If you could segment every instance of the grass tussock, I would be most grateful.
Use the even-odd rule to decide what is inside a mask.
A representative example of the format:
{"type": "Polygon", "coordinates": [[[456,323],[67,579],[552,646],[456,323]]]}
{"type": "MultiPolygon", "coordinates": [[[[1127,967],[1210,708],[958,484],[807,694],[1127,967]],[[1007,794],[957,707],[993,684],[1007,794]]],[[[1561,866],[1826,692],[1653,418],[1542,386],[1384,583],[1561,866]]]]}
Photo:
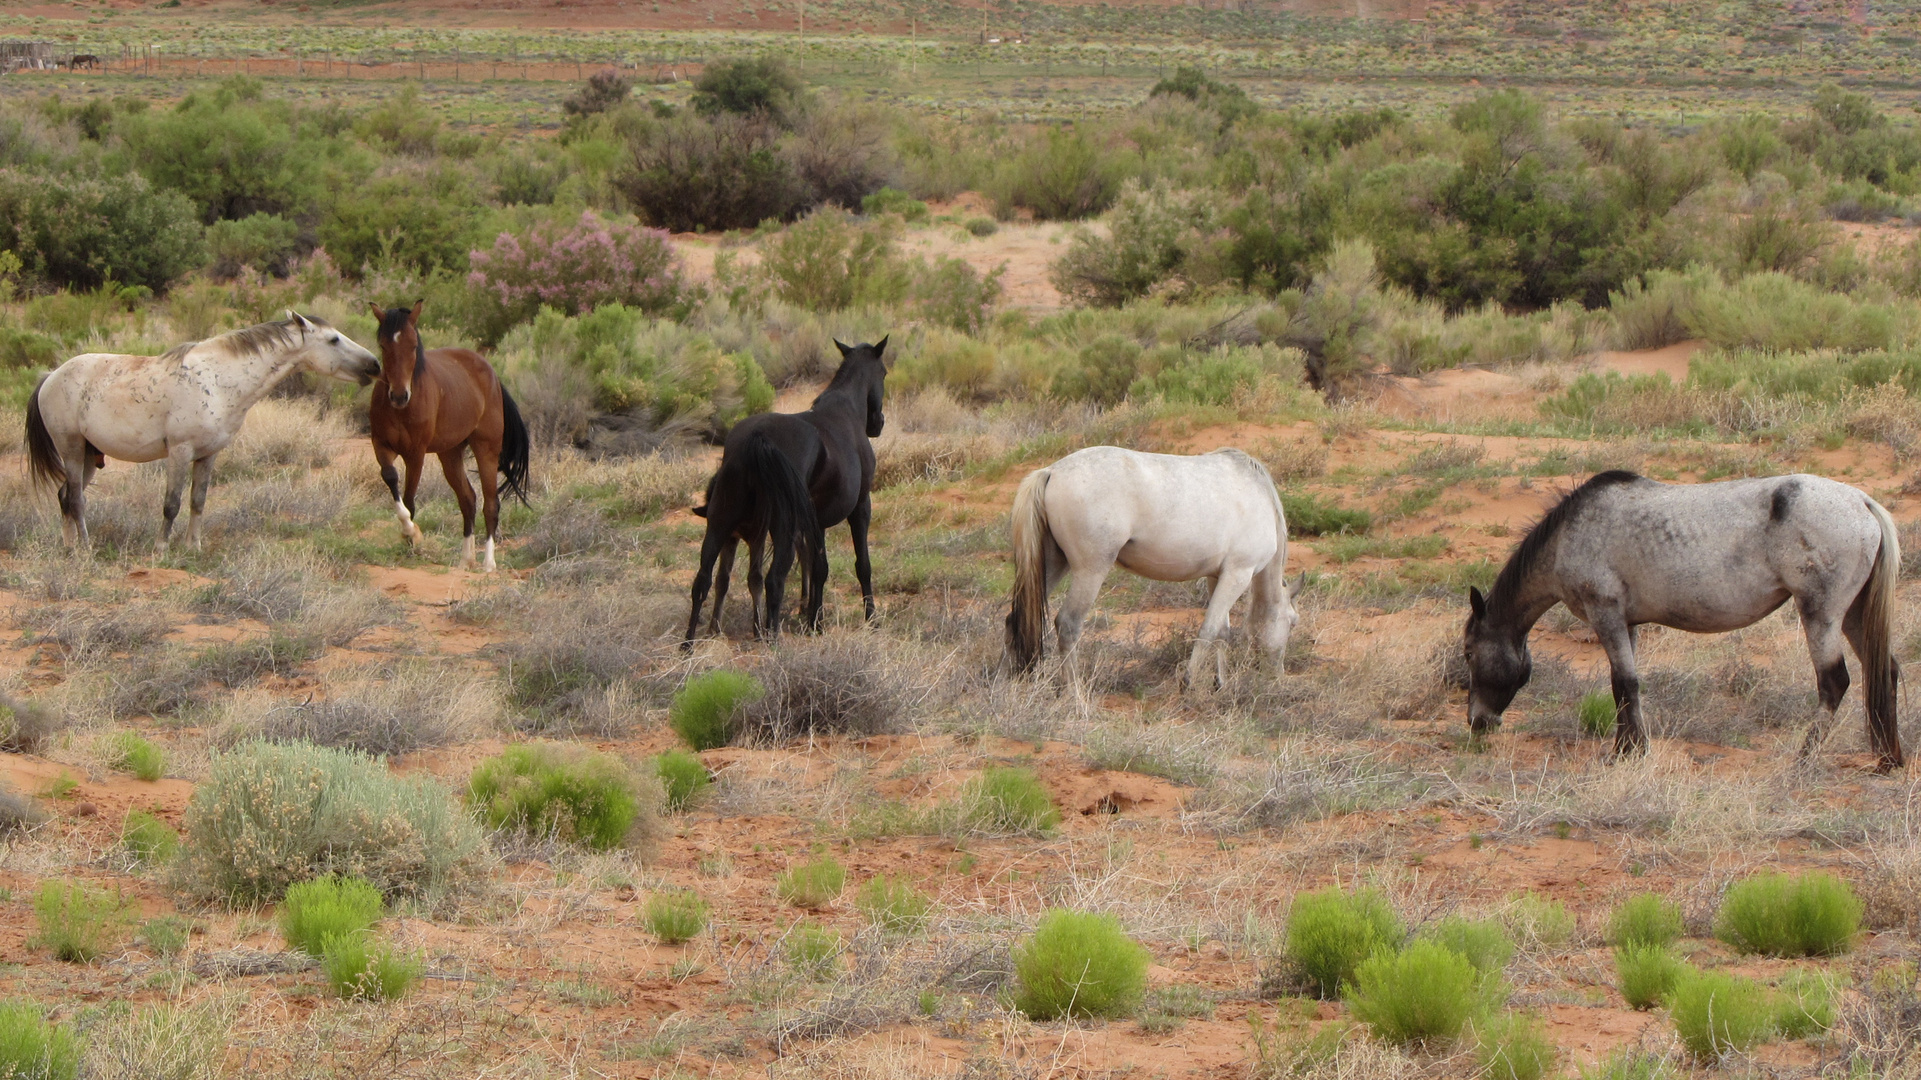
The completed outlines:
{"type": "Polygon", "coordinates": [[[814,859],[784,871],[775,878],[775,893],[782,902],[808,910],[817,910],[830,906],[845,890],[846,870],[832,855],[824,854],[814,859]]]}
{"type": "Polygon", "coordinates": [[[1682,1044],[1697,1059],[1713,1061],[1731,1052],[1743,1052],[1767,1040],[1774,1032],[1774,1014],[1767,989],[1753,980],[1721,973],[1694,973],[1680,980],[1671,995],[1670,1016],[1682,1044]]]}
{"type": "Polygon", "coordinates": [[[1318,997],[1333,998],[1352,980],[1359,965],[1378,950],[1398,951],[1405,936],[1405,926],[1383,893],[1369,887],[1350,893],[1334,885],[1322,890],[1295,895],[1288,921],[1283,955],[1296,967],[1318,997]]]}
{"type": "Polygon", "coordinates": [[[1062,1017],[1119,1017],[1131,1013],[1143,997],[1151,956],[1144,947],[1127,935],[1114,915],[1054,908],[1043,915],[1031,936],[1014,951],[1017,986],[1014,1005],[1034,1020],[1050,1020],[1062,1017]]]}
{"type": "Polygon", "coordinates": [[[669,723],[691,750],[698,752],[729,745],[740,722],[739,715],[746,706],[765,696],[766,690],[760,680],[745,672],[722,668],[691,677],[674,696],[669,709],[669,723]]]}
{"type": "MultiPolygon", "coordinates": [[[[155,1002],[111,1013],[89,1031],[84,1052],[86,1075],[92,1080],[217,1080],[227,1074],[225,1061],[234,1021],[234,1010],[230,1002],[215,998],[189,1002],[155,1002]]],[[[32,1074],[15,1072],[23,1078],[32,1074]]]]}
{"type": "Polygon", "coordinates": [[[1715,935],[1741,951],[1787,957],[1836,955],[1851,948],[1861,923],[1864,907],[1845,880],[1819,870],[1800,874],[1762,873],[1746,879],[1729,888],[1715,919],[1715,935]]]}
{"type": "Polygon", "coordinates": [[[538,743],[513,746],[474,769],[466,796],[475,813],[491,828],[553,838],[594,850],[608,850],[626,844],[645,845],[657,838],[662,797],[658,778],[638,772],[613,755],[558,744],[538,743]]]}
{"type": "Polygon", "coordinates": [[[127,903],[119,893],[96,889],[79,882],[44,881],[36,894],[33,905],[38,927],[32,943],[50,950],[57,959],[71,963],[89,963],[117,945],[128,923],[127,903]]]}
{"type": "Polygon", "coordinates": [[[227,746],[255,738],[276,742],[298,742],[383,756],[394,756],[471,741],[498,730],[503,712],[496,684],[444,667],[409,663],[392,668],[352,672],[327,680],[324,697],[274,703],[256,717],[229,715],[228,720],[215,734],[216,741],[227,746]]]}
{"type": "Polygon", "coordinates": [[[367,931],[383,916],[385,904],[379,890],[363,879],[330,874],[295,884],[283,895],[277,915],[283,938],[289,947],[316,957],[321,955],[328,938],[367,931]]]}
{"type": "Polygon", "coordinates": [[[693,939],[706,929],[710,921],[710,908],[706,901],[692,891],[659,891],[650,896],[643,915],[645,928],[664,944],[678,945],[693,939]]]}

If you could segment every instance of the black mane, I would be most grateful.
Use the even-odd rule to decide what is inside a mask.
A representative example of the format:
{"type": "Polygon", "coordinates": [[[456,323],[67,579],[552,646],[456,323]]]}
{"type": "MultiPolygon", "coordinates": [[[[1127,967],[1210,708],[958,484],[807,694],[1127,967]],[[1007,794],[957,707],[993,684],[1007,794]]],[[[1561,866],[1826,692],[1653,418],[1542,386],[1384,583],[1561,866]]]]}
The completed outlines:
{"type": "Polygon", "coordinates": [[[1640,480],[1640,475],[1630,471],[1617,469],[1598,473],[1568,494],[1536,522],[1515,549],[1487,595],[1490,608],[1501,606],[1515,596],[1560,530],[1582,507],[1599,493],[1611,487],[1640,480]]]}
{"type": "MultiPolygon", "coordinates": [[[[395,307],[387,310],[382,318],[377,332],[380,338],[396,341],[401,331],[405,330],[412,310],[405,307],[395,307]]],[[[420,378],[425,362],[425,347],[416,330],[416,365],[413,375],[416,380],[420,378]]]]}

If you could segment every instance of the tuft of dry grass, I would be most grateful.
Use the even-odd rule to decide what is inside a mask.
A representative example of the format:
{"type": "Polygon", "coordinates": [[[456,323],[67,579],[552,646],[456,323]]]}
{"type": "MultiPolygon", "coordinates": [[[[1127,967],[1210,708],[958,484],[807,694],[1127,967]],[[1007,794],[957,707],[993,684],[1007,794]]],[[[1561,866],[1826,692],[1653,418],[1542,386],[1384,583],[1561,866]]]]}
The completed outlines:
{"type": "Polygon", "coordinates": [[[356,434],[342,417],[319,402],[309,399],[269,397],[257,403],[248,413],[242,427],[218,461],[224,479],[258,475],[280,468],[321,469],[331,465],[336,447],[356,434]]]}
{"type": "Polygon", "coordinates": [[[790,640],[755,670],[768,692],[741,711],[739,742],[778,745],[810,735],[830,733],[866,736],[893,733],[905,727],[907,711],[925,691],[911,659],[892,653],[873,636],[862,632],[830,632],[814,639],[790,640]]]}
{"type": "Polygon", "coordinates": [[[498,687],[492,681],[473,679],[472,674],[452,667],[416,663],[389,669],[364,669],[326,680],[323,698],[274,703],[258,716],[230,715],[214,734],[216,745],[231,746],[255,737],[275,741],[302,741],[318,745],[390,756],[481,739],[498,729],[502,711],[498,687]]]}

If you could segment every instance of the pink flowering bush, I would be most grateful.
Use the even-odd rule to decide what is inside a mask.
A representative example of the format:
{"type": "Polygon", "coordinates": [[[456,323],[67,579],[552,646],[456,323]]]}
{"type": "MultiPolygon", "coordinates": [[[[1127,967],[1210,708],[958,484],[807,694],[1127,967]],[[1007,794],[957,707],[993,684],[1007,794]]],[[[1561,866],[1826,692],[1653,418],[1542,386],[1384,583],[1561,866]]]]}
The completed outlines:
{"type": "Polygon", "coordinates": [[[683,284],[680,268],[665,231],[606,221],[586,210],[574,225],[541,224],[521,235],[501,232],[490,249],[471,252],[469,282],[490,310],[480,330],[487,343],[497,341],[508,329],[533,317],[544,305],[573,316],[616,302],[654,314],[664,313],[682,302],[683,284]]]}

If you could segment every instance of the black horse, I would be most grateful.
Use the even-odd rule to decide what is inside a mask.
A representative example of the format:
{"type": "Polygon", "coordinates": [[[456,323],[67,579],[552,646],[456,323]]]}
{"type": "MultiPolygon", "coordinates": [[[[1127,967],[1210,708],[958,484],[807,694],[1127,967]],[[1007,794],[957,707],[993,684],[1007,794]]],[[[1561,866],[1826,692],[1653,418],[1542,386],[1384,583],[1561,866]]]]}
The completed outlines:
{"type": "Polygon", "coordinates": [[[878,344],[850,346],[835,342],[843,359],[831,382],[804,413],[762,414],[743,420],[728,434],[719,468],[708,486],[706,505],[693,511],[707,520],[700,565],[692,587],[691,611],[683,650],[691,647],[710,585],[716,592],[711,629],[716,634],[738,541],[750,546],[749,589],[754,601],[754,630],[771,639],[778,635],[783,585],[797,553],[803,553],[804,626],[820,630],[828,565],[824,530],[846,520],[850,528],[866,618],[875,615],[868,541],[875,458],[870,440],[882,434],[886,336],[878,344]],[[765,621],[760,617],[761,553],[770,538],[773,551],[765,578],[765,621]],[[721,574],[715,587],[714,572],[718,560],[721,574]]]}

